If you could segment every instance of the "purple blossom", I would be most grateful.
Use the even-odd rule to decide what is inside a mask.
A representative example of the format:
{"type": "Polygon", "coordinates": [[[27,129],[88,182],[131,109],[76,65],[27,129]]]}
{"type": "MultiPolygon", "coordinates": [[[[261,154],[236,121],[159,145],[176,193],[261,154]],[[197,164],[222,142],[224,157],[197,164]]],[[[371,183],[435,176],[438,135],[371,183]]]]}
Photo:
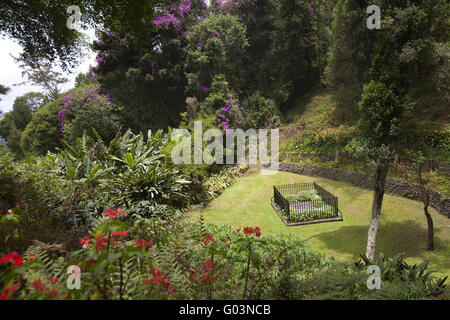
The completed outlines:
{"type": "Polygon", "coordinates": [[[200,88],[203,92],[209,92],[211,89],[208,87],[201,85],[200,88]]]}
{"type": "Polygon", "coordinates": [[[235,101],[228,100],[227,102],[227,106],[225,109],[225,107],[220,110],[222,110],[230,113],[232,113],[228,111],[231,109],[231,108],[234,102],[235,101]]]}
{"type": "Polygon", "coordinates": [[[159,67],[158,63],[154,62],[153,61],[151,65],[152,71],[152,79],[154,76],[155,72],[158,67],[159,69],[159,67]]]}
{"type": "Polygon", "coordinates": [[[198,48],[197,46],[198,50],[199,50],[203,48],[204,46],[204,40],[202,39],[201,38],[198,42],[198,48]]]}
{"type": "Polygon", "coordinates": [[[186,14],[190,15],[190,9],[192,4],[191,0],[184,0],[179,3],[173,6],[169,6],[165,8],[166,13],[160,16],[156,16],[156,17],[153,21],[156,25],[161,26],[168,29],[171,24],[180,29],[180,25],[184,22],[184,18],[186,14]]]}

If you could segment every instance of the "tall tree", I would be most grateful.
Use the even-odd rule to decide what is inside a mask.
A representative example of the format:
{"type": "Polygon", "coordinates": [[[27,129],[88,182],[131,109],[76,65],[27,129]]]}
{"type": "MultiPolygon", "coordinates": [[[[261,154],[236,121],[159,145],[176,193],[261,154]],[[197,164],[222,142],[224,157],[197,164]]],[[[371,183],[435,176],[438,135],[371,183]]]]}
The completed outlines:
{"type": "MultiPolygon", "coordinates": [[[[0,9],[0,33],[17,41],[23,49],[23,56],[28,65],[36,66],[40,59],[46,58],[52,61],[59,58],[72,64],[77,60],[77,53],[81,38],[79,33],[72,29],[67,28],[66,23],[69,15],[66,11],[67,7],[71,5],[78,5],[82,1],[31,1],[7,0],[2,2],[0,9]]],[[[82,15],[83,22],[86,22],[87,15],[82,15]]]]}
{"type": "MultiPolygon", "coordinates": [[[[7,94],[7,93],[10,89],[8,87],[4,87],[6,86],[0,84],[0,94],[3,95],[7,94]]],[[[1,102],[1,98],[0,100],[1,102]]]]}
{"type": "Polygon", "coordinates": [[[216,75],[223,74],[231,89],[240,94],[244,88],[244,83],[243,79],[245,76],[244,59],[248,42],[245,34],[246,32],[245,25],[239,22],[235,17],[230,14],[210,15],[206,20],[195,25],[189,36],[187,48],[187,74],[188,82],[187,92],[189,95],[204,96],[203,87],[210,87],[213,79],[216,75]]]}
{"type": "Polygon", "coordinates": [[[147,41],[142,43],[133,31],[124,29],[118,32],[103,32],[94,43],[94,47],[98,52],[98,65],[94,67],[95,78],[112,97],[127,107],[121,114],[125,122],[134,132],[179,125],[180,114],[185,108],[185,94],[184,89],[188,83],[185,74],[186,53],[185,49],[190,33],[190,28],[204,16],[205,5],[200,1],[179,0],[170,2],[170,6],[160,6],[154,20],[145,23],[153,25],[154,29],[147,41]]]}
{"type": "Polygon", "coordinates": [[[359,123],[359,127],[365,152],[376,165],[374,180],[374,195],[373,199],[371,219],[369,227],[366,255],[369,259],[373,260],[375,255],[376,241],[384,195],[386,178],[389,166],[394,154],[394,141],[399,138],[399,127],[401,122],[403,109],[401,101],[393,84],[388,87],[385,83],[377,81],[372,81],[364,87],[361,101],[359,105],[362,117],[359,123]]]}
{"type": "Polygon", "coordinates": [[[64,69],[79,62],[79,50],[83,42],[83,35],[76,30],[67,27],[67,21],[74,11],[67,13],[68,6],[78,6],[80,10],[80,28],[98,27],[113,31],[127,29],[131,30],[139,37],[140,41],[148,41],[150,32],[155,29],[151,23],[142,23],[142,21],[148,22],[152,21],[156,4],[165,1],[144,0],[125,1],[117,0],[36,0],[32,1],[12,0],[3,0],[0,7],[0,34],[15,39],[23,49],[22,57],[27,65],[36,67],[43,58],[51,62],[60,61],[64,69]]]}
{"type": "Polygon", "coordinates": [[[283,0],[277,3],[277,7],[275,23],[274,50],[274,59],[273,63],[276,65],[277,73],[276,79],[282,83],[280,98],[276,99],[280,102],[280,108],[285,111],[297,98],[311,89],[318,83],[319,77],[317,66],[313,66],[313,62],[316,58],[315,44],[313,39],[315,36],[313,28],[313,16],[308,7],[308,1],[283,0]]]}
{"type": "Polygon", "coordinates": [[[27,106],[33,113],[35,112],[46,103],[49,101],[49,98],[43,94],[39,92],[29,92],[24,95],[20,97],[19,97],[22,101],[23,99],[23,104],[27,106]]]}
{"type": "MultiPolygon", "coordinates": [[[[332,89],[339,103],[339,107],[345,110],[344,114],[350,117],[358,115],[357,105],[363,90],[363,86],[373,79],[370,70],[374,49],[382,38],[391,45],[391,54],[396,57],[396,63],[399,73],[399,86],[406,90],[405,93],[428,97],[427,91],[432,92],[432,96],[436,94],[436,90],[429,88],[436,83],[429,78],[438,69],[445,64],[445,55],[437,52],[448,50],[448,22],[449,2],[444,0],[427,1],[417,0],[390,1],[384,0],[375,0],[370,3],[381,7],[381,30],[369,30],[366,25],[367,19],[371,16],[366,13],[368,5],[366,1],[354,0],[338,0],[333,12],[332,33],[331,45],[328,54],[328,64],[326,68],[326,80],[328,87],[332,89]],[[421,92],[418,88],[428,88],[421,92]]],[[[420,102],[428,107],[430,99],[426,98],[420,102]]]]}
{"type": "Polygon", "coordinates": [[[434,231],[433,220],[430,214],[428,209],[430,202],[430,195],[429,191],[427,187],[428,181],[427,179],[423,178],[423,170],[425,162],[425,158],[422,152],[414,152],[414,161],[413,166],[416,171],[417,177],[419,181],[420,186],[422,195],[422,201],[424,205],[423,209],[427,222],[427,250],[434,250],[434,231]]]}
{"type": "Polygon", "coordinates": [[[68,82],[69,80],[67,78],[63,77],[61,72],[55,71],[54,66],[50,61],[41,61],[40,64],[33,67],[28,66],[25,61],[23,57],[15,58],[15,62],[21,63],[20,66],[22,69],[22,76],[26,76],[27,80],[23,82],[15,85],[21,85],[27,83],[31,83],[42,88],[45,92],[47,96],[47,100],[54,100],[58,98],[61,94],[60,85],[68,82]]]}
{"type": "Polygon", "coordinates": [[[23,131],[27,125],[31,121],[32,115],[32,106],[27,104],[27,95],[15,99],[12,111],[6,113],[4,119],[0,121],[0,136],[5,139],[10,150],[19,156],[22,156],[23,154],[20,144],[21,136],[23,131]]]}
{"type": "MultiPolygon", "coordinates": [[[[333,15],[333,37],[329,55],[329,66],[327,70],[327,80],[331,87],[336,90],[342,101],[347,101],[350,106],[347,113],[354,114],[354,106],[362,93],[358,106],[360,115],[359,128],[361,134],[363,150],[376,165],[374,180],[374,197],[366,251],[367,258],[373,259],[375,254],[376,240],[384,194],[384,185],[389,164],[394,152],[405,148],[404,133],[411,113],[420,118],[420,105],[416,103],[417,89],[431,83],[440,60],[434,59],[438,42],[447,41],[447,21],[442,12],[448,12],[449,4],[443,0],[430,1],[408,0],[400,1],[374,0],[372,4],[377,5],[382,9],[381,30],[368,30],[366,22],[369,17],[366,13],[367,2],[358,0],[338,0],[333,15]]],[[[434,89],[424,94],[429,96],[437,93],[434,89]]]]}
{"type": "MultiPolygon", "coordinates": [[[[11,88],[5,87],[6,86],[0,84],[0,95],[6,95],[10,89],[11,88]]],[[[1,109],[0,111],[0,115],[2,113],[1,109]]],[[[0,100],[1,102],[1,97],[0,100]]]]}

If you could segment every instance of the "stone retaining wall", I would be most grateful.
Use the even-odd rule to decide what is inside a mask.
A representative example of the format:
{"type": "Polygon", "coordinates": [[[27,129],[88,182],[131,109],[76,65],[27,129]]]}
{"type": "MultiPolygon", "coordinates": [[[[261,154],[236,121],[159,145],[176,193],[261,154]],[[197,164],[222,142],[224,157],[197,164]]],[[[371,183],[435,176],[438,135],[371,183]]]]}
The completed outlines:
{"type": "MultiPolygon", "coordinates": [[[[345,182],[361,188],[373,190],[373,177],[365,174],[341,169],[313,166],[282,162],[280,164],[279,171],[284,171],[312,177],[321,177],[345,182]]],[[[403,197],[411,200],[422,201],[420,186],[406,181],[392,178],[387,178],[385,188],[386,193],[403,197]]],[[[435,190],[429,189],[430,193],[430,206],[442,214],[450,218],[450,196],[435,190]]]]}

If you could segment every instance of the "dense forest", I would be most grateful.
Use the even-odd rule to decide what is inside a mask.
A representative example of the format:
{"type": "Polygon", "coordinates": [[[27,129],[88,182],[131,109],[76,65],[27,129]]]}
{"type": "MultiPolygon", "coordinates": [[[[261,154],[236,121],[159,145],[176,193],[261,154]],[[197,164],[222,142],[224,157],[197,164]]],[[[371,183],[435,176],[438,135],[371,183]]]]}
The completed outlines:
{"type": "MultiPolygon", "coordinates": [[[[11,1],[0,4],[0,34],[17,42],[24,49],[16,60],[28,82],[43,89],[18,97],[0,122],[0,136],[7,145],[0,147],[0,299],[416,299],[449,299],[445,276],[450,272],[449,212],[434,212],[429,192],[438,192],[443,207],[448,209],[450,173],[433,169],[450,163],[449,44],[449,3],[444,0],[227,0],[105,1],[101,0],[11,1]],[[332,257],[313,242],[279,228],[266,233],[261,225],[241,225],[247,218],[215,221],[209,206],[225,192],[236,192],[237,217],[248,214],[253,188],[237,191],[231,187],[260,174],[261,165],[208,163],[175,165],[170,156],[177,143],[172,134],[178,127],[194,133],[194,122],[202,121],[202,130],[217,129],[227,136],[229,129],[280,129],[280,162],[347,170],[366,174],[374,179],[369,206],[350,205],[343,222],[333,222],[335,228],[352,222],[352,213],[364,215],[362,243],[355,246],[357,254],[332,257]],[[409,241],[398,250],[385,249],[384,216],[418,217],[423,226],[409,241]],[[386,205],[386,181],[392,177],[420,186],[420,204],[410,210],[399,209],[390,202],[386,205]],[[61,86],[80,62],[82,49],[96,53],[96,63],[77,76],[73,89],[62,93],[61,86]],[[366,284],[368,267],[375,265],[381,270],[382,287],[375,289],[366,284]],[[66,269],[74,264],[80,278],[69,285],[66,269]],[[88,44],[81,30],[95,29],[97,39],[88,44]],[[440,276],[430,275],[429,259],[440,276]],[[78,15],[70,16],[69,6],[78,7],[78,15]],[[329,154],[335,155],[332,161],[319,157],[329,154]],[[80,28],[68,27],[75,20],[80,28]]],[[[0,86],[0,98],[11,93],[8,83],[0,86]]],[[[255,212],[272,204],[266,200],[257,202],[255,212]]],[[[344,189],[329,184],[334,193],[344,189]]],[[[353,246],[348,239],[339,246],[353,246]]],[[[199,148],[206,149],[208,144],[202,140],[199,148]]]]}

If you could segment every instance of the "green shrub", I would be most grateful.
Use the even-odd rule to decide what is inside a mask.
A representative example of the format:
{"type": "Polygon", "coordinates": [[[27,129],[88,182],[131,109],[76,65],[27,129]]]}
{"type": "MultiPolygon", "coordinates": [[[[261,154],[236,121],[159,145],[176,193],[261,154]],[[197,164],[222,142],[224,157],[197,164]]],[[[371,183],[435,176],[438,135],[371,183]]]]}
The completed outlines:
{"type": "Polygon", "coordinates": [[[432,271],[426,271],[428,265],[426,261],[418,265],[409,266],[400,254],[386,260],[381,254],[376,262],[370,262],[364,257],[356,263],[333,263],[329,268],[325,268],[317,273],[310,279],[299,281],[290,276],[290,272],[281,275],[273,291],[274,298],[291,299],[309,299],[326,300],[335,299],[339,300],[382,299],[386,300],[403,299],[431,299],[448,297],[448,291],[445,284],[446,278],[438,279],[431,276],[432,271]],[[380,269],[381,289],[369,289],[367,285],[368,274],[367,269],[369,265],[377,265],[380,269]]]}
{"type": "Polygon", "coordinates": [[[82,136],[84,131],[91,132],[93,127],[107,144],[117,135],[121,125],[119,115],[123,106],[113,102],[109,95],[100,93],[99,88],[92,85],[81,87],[64,96],[64,104],[60,107],[64,112],[64,119],[61,118],[62,114],[60,112],[60,121],[64,121],[60,125],[63,131],[64,138],[71,144],[75,143],[77,138],[82,136]]]}
{"type": "Polygon", "coordinates": [[[59,106],[65,102],[62,96],[59,98],[46,104],[37,110],[33,115],[31,122],[26,127],[21,138],[21,146],[24,152],[29,154],[44,155],[49,151],[54,152],[57,148],[61,148],[62,146],[61,140],[63,137],[62,133],[58,130],[59,125],[58,116],[59,106]]]}
{"type": "Polygon", "coordinates": [[[246,112],[245,116],[246,122],[248,128],[260,129],[267,128],[275,128],[280,126],[280,113],[273,100],[264,98],[259,91],[258,91],[243,101],[242,105],[246,112]]]}

